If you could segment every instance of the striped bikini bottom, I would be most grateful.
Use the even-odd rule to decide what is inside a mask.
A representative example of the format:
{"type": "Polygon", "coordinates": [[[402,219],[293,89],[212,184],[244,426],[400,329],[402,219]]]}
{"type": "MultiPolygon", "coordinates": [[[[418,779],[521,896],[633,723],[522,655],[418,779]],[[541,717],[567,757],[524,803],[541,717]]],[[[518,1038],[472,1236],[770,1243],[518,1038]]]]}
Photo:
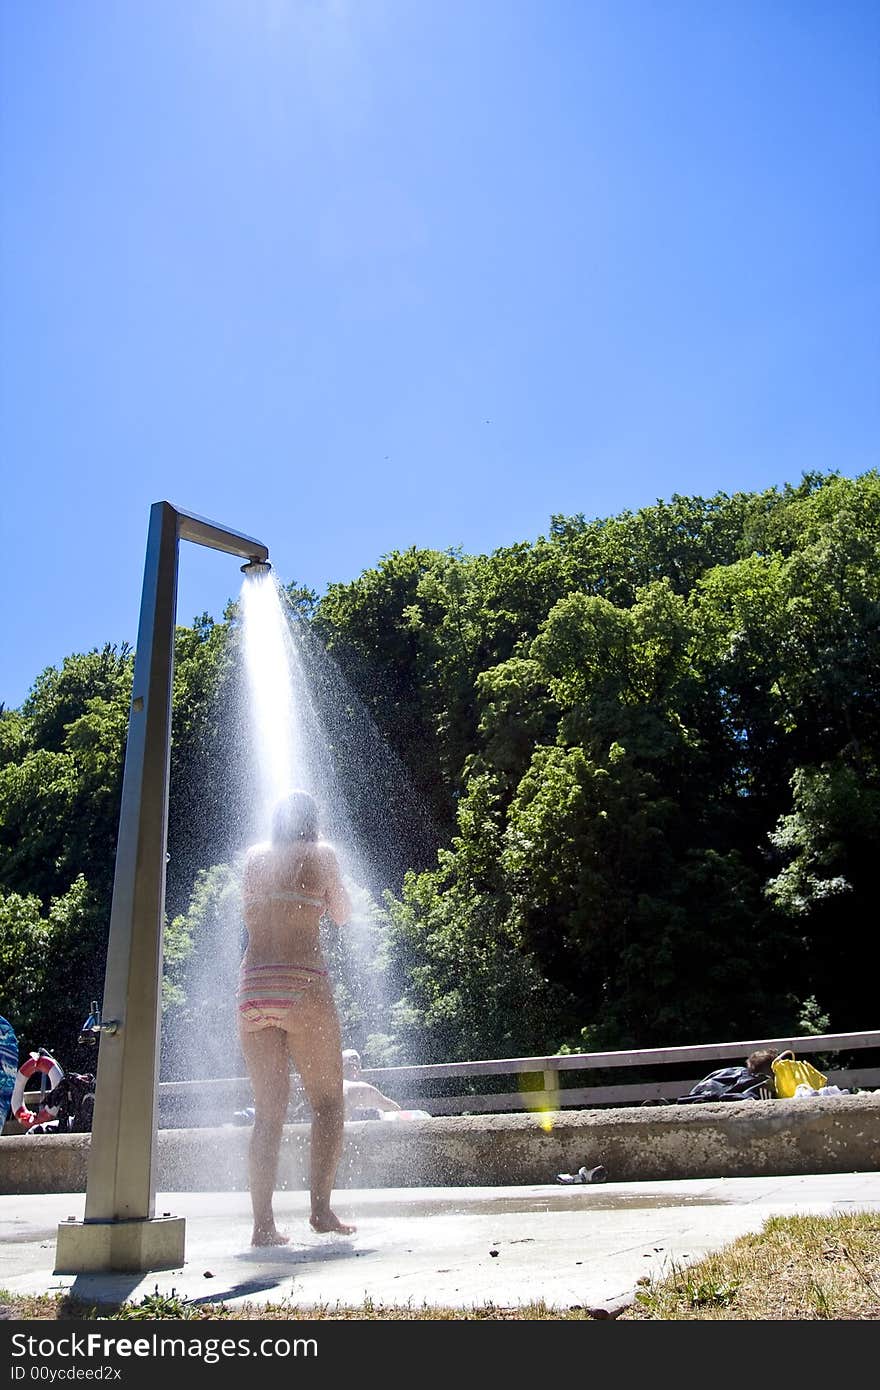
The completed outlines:
{"type": "Polygon", "coordinates": [[[285,1027],[289,1014],[315,984],[327,978],[327,970],[302,966],[272,965],[241,967],[237,995],[239,1023],[244,1031],[250,1032],[269,1027],[285,1027]]]}

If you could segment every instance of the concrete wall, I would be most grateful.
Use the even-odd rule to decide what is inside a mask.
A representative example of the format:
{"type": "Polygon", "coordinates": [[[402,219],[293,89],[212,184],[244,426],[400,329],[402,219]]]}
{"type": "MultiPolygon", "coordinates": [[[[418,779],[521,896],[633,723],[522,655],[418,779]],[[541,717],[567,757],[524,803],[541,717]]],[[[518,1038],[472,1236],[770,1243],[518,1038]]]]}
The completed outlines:
{"type": "MultiPolygon", "coordinates": [[[[610,1181],[623,1181],[872,1171],[880,1167],[880,1095],[870,1094],[802,1100],[724,1103],[532,1114],[445,1117],[401,1122],[349,1123],[336,1187],[517,1185],[553,1182],[558,1172],[604,1164],[610,1181]]],[[[249,1129],[230,1126],[220,1129],[163,1130],[158,1135],[158,1187],[159,1191],[245,1189],[249,1129]]],[[[84,1192],[90,1135],[30,1135],[0,1138],[0,1193],[84,1192]]],[[[307,1186],[309,1128],[305,1124],[285,1127],[278,1176],[278,1188],[298,1189],[307,1186]]]]}

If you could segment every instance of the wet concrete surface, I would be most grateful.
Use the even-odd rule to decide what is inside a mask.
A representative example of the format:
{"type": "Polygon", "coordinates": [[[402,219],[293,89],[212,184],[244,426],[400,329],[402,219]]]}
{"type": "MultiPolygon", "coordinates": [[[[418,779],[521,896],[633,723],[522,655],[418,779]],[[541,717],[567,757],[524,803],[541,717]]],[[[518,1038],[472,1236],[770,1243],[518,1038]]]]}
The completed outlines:
{"type": "Polygon", "coordinates": [[[305,1192],[279,1192],[276,1197],[276,1223],[291,1239],[287,1246],[261,1250],[250,1247],[250,1211],[247,1193],[160,1193],[155,1210],[187,1218],[186,1261],[181,1269],[143,1274],[54,1275],[56,1225],[69,1217],[83,1219],[84,1194],[0,1197],[0,1287],[18,1293],[72,1292],[90,1304],[128,1299],[136,1302],[156,1289],[200,1303],[291,1303],[299,1307],[359,1304],[366,1298],[389,1307],[435,1307],[512,1306],[542,1300],[550,1306],[615,1310],[631,1300],[639,1281],[695,1261],[748,1232],[757,1231],[770,1215],[880,1209],[880,1172],[564,1186],[344,1190],[333,1203],[340,1218],[358,1223],[354,1236],[317,1236],[307,1226],[308,1200],[305,1192]]]}

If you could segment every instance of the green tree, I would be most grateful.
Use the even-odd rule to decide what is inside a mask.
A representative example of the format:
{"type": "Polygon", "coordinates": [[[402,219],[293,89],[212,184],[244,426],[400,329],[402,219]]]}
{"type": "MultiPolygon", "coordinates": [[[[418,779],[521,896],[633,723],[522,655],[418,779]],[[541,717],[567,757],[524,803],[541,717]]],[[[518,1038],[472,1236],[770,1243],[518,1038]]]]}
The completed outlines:
{"type": "Polygon", "coordinates": [[[401,901],[389,900],[391,919],[388,950],[391,972],[402,992],[390,1014],[399,1057],[426,1062],[543,1051],[574,1016],[574,1001],[566,987],[550,983],[510,916],[510,901],[501,864],[502,826],[498,792],[489,776],[474,777],[458,812],[459,832],[450,850],[441,851],[436,871],[407,876],[401,901]]]}
{"type": "Polygon", "coordinates": [[[856,768],[839,761],[818,767],[797,769],[792,779],[792,811],[781,817],[770,838],[784,864],[767,885],[768,896],[793,922],[813,993],[838,1030],[857,1031],[869,1027],[875,1005],[873,985],[880,959],[876,921],[877,846],[880,842],[880,780],[875,769],[856,768]]]}
{"type": "MultiPolygon", "coordinates": [[[[880,475],[847,479],[831,472],[753,494],[680,497],[607,518],[552,517],[548,534],[479,556],[412,548],[393,552],[350,584],[332,585],[322,599],[291,584],[288,594],[334,765],[369,884],[361,937],[328,945],[347,1031],[378,1060],[550,1051],[577,1033],[611,1047],[792,1030],[821,1016],[840,1029],[865,1027],[873,960],[880,718],[880,475]]],[[[39,677],[20,711],[0,710],[0,946],[15,976],[13,1003],[38,1033],[51,1018],[33,1003],[50,997],[38,973],[18,981],[24,957],[62,961],[51,982],[71,1029],[103,968],[131,676],[131,652],[110,647],[71,657],[39,677]]],[[[218,624],[205,615],[177,631],[168,872],[168,1011],[197,1025],[198,978],[233,896],[226,874],[253,833],[248,786],[252,760],[236,607],[231,603],[218,624]]]]}

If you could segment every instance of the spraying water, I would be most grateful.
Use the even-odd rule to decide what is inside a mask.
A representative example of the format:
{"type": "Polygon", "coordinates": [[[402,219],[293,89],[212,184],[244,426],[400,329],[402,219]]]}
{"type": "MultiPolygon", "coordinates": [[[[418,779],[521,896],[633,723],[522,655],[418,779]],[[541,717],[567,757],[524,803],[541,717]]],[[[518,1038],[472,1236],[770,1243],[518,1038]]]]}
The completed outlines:
{"type": "Polygon", "coordinates": [[[357,1020],[358,1036],[345,1041],[362,1049],[371,1033],[380,1034],[389,1002],[380,960],[384,922],[380,904],[392,876],[393,846],[399,835],[388,814],[407,798],[408,778],[367,713],[272,574],[261,573],[244,581],[241,597],[242,637],[254,742],[256,804],[255,816],[258,838],[268,838],[272,809],[278,799],[296,787],[309,793],[319,805],[323,835],[332,842],[354,907],[342,940],[329,934],[324,945],[336,982],[342,1014],[357,1020]],[[357,818],[380,831],[386,853],[380,865],[376,853],[365,852],[357,818]]]}
{"type": "Polygon", "coordinates": [[[254,739],[257,813],[262,816],[267,831],[272,805],[297,784],[307,790],[307,775],[299,726],[294,717],[293,690],[290,672],[290,651],[289,636],[282,612],[278,587],[270,573],[262,573],[243,582],[240,601],[243,627],[243,643],[252,714],[251,722],[254,739]]]}
{"type": "MultiPolygon", "coordinates": [[[[230,768],[214,763],[229,818],[222,831],[228,850],[198,872],[188,910],[191,953],[179,982],[184,1002],[169,1016],[163,1067],[167,1079],[243,1076],[234,1005],[234,985],[244,944],[237,857],[251,843],[269,840],[273,806],[294,788],[309,792],[319,806],[321,834],[333,844],[352,903],[352,916],[342,931],[322,930],[322,948],[333,979],[345,1046],[358,1048],[367,1066],[395,1059],[383,1055],[389,1032],[389,989],[382,961],[386,921],[382,906],[385,889],[397,890],[416,843],[426,852],[433,833],[402,764],[389,748],[367,710],[269,569],[248,567],[239,600],[241,672],[226,692],[232,716],[227,725],[242,744],[229,750],[230,768]]],[[[197,1104],[196,1123],[213,1124],[231,1121],[233,1104],[219,1112],[209,1087],[197,1104]]],[[[251,1103],[245,1091],[237,1105],[251,1103]]]]}

